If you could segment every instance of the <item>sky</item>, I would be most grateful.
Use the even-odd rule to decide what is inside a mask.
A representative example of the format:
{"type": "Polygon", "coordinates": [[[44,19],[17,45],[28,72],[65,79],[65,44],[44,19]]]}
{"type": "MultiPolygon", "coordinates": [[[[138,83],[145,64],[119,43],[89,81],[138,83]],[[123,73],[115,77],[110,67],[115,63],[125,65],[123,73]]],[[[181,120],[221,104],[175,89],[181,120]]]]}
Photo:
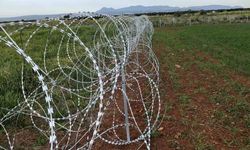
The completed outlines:
{"type": "Polygon", "coordinates": [[[250,7],[250,0],[0,0],[0,17],[8,17],[28,15],[52,14],[65,13],[72,13],[82,11],[89,11],[93,12],[105,7],[121,8],[133,5],[143,5],[148,6],[161,5],[168,6],[187,7],[191,6],[212,5],[226,5],[235,6],[250,7]]]}

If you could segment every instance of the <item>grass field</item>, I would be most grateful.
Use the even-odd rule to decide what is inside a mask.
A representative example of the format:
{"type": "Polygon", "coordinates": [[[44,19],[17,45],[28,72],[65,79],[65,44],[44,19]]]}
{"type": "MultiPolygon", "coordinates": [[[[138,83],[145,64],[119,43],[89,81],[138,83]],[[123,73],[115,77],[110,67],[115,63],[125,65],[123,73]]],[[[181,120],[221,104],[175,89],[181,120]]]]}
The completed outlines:
{"type": "MultiPolygon", "coordinates": [[[[15,50],[8,47],[2,42],[0,45],[1,52],[0,57],[1,57],[0,62],[0,106],[3,108],[8,108],[10,109],[17,105],[18,101],[22,101],[23,97],[21,87],[21,73],[22,63],[25,62],[16,52],[15,50]]],[[[61,51],[60,58],[62,65],[68,65],[69,61],[64,54],[66,53],[66,47],[68,46],[70,50],[73,45],[67,45],[67,39],[62,37],[59,31],[54,31],[51,35],[48,43],[49,51],[46,56],[46,59],[48,59],[48,70],[53,69],[57,64],[57,50],[60,45],[61,51]]],[[[39,66],[43,66],[43,57],[44,51],[49,33],[50,33],[50,29],[43,28],[36,33],[31,40],[29,44],[25,49],[26,53],[30,55],[35,61],[39,66]]],[[[24,48],[27,40],[28,40],[30,35],[35,31],[37,27],[33,25],[27,28],[21,32],[21,30],[11,37],[18,43],[21,48],[24,48]]],[[[24,83],[27,87],[27,91],[32,91],[37,84],[36,77],[32,76],[34,73],[29,65],[24,63],[24,73],[26,73],[25,77],[28,78],[23,80],[30,83],[24,83]]],[[[93,38],[95,31],[94,27],[82,26],[84,27],[79,28],[78,31],[82,40],[84,41],[86,45],[90,44],[93,38]],[[87,35],[80,33],[88,33],[87,35]]],[[[19,26],[7,26],[6,29],[7,31],[12,32],[21,27],[19,26]]],[[[0,117],[8,111],[4,109],[0,109],[0,117]]],[[[3,32],[0,32],[0,36],[4,36],[3,32]]],[[[78,52],[80,56],[81,52],[78,52]]]]}
{"type": "MultiPolygon", "coordinates": [[[[163,121],[160,128],[153,134],[152,145],[152,149],[158,150],[165,149],[195,149],[199,150],[208,149],[240,149],[245,150],[250,149],[250,48],[250,24],[219,24],[215,25],[172,26],[161,28],[156,28],[153,40],[153,48],[160,62],[161,80],[161,94],[166,112],[162,117],[163,121]]],[[[0,107],[14,107],[22,95],[20,88],[20,65],[23,60],[19,59],[15,52],[11,52],[4,46],[0,46],[1,51],[0,56],[0,107]]],[[[38,137],[35,146],[45,144],[44,139],[38,137]]],[[[31,46],[31,55],[39,59],[40,55],[32,50],[31,46]]],[[[42,39],[36,39],[38,44],[42,39]]]]}
{"type": "Polygon", "coordinates": [[[176,50],[180,49],[195,50],[200,50],[212,56],[220,61],[221,64],[229,66],[233,69],[246,74],[250,75],[250,55],[249,51],[250,47],[250,42],[247,40],[250,39],[250,24],[233,24],[235,25],[227,24],[222,25],[197,25],[189,27],[185,26],[186,27],[167,27],[165,32],[161,32],[157,33],[155,39],[161,39],[169,47],[176,50]]]}
{"type": "Polygon", "coordinates": [[[250,42],[250,24],[221,24],[219,25],[174,26],[163,28],[156,28],[154,39],[154,49],[160,61],[161,75],[162,99],[165,103],[165,108],[167,112],[160,130],[155,133],[154,145],[155,149],[160,149],[164,146],[168,149],[250,149],[250,104],[250,42]]]}
{"type": "Polygon", "coordinates": [[[154,25],[158,27],[176,25],[186,25],[205,24],[213,24],[232,23],[249,23],[250,17],[250,11],[248,10],[236,10],[234,11],[212,11],[208,12],[204,11],[195,12],[189,11],[191,12],[182,12],[170,14],[157,14],[150,16],[151,19],[154,25]]]}

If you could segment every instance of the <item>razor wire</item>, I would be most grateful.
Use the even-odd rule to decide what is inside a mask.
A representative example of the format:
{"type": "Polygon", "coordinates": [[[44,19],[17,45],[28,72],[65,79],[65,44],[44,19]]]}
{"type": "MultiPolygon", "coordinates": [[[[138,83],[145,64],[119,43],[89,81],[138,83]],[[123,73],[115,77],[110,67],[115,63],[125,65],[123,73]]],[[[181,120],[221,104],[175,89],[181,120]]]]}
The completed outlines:
{"type": "Polygon", "coordinates": [[[63,20],[58,19],[42,20],[35,22],[21,22],[9,25],[4,24],[0,25],[1,29],[0,44],[5,44],[10,50],[14,51],[24,60],[21,66],[21,89],[23,97],[15,107],[11,108],[0,108],[8,111],[0,118],[0,127],[3,131],[0,140],[0,148],[5,149],[14,149],[17,144],[19,139],[15,136],[20,129],[13,129],[8,126],[8,122],[15,120],[19,115],[24,116],[25,120],[29,120],[28,126],[23,129],[30,129],[29,132],[34,132],[45,137],[48,149],[95,149],[95,146],[100,140],[113,145],[126,145],[136,143],[142,143],[139,148],[143,145],[150,150],[151,136],[152,132],[156,129],[159,124],[159,120],[161,109],[161,104],[159,91],[158,87],[159,83],[159,63],[152,49],[152,42],[153,28],[152,24],[146,16],[134,17],[122,16],[116,17],[101,15],[101,16],[91,13],[78,14],[78,18],[63,20]],[[26,34],[22,36],[22,40],[18,40],[19,34],[26,34]],[[33,71],[28,71],[31,67],[33,71]]]}

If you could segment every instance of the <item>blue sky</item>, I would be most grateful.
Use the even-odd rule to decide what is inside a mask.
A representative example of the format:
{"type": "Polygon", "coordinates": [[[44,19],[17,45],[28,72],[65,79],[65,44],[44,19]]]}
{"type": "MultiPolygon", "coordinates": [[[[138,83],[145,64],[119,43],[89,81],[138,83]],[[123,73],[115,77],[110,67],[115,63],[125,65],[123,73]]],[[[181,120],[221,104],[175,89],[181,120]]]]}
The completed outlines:
{"type": "Polygon", "coordinates": [[[148,6],[155,5],[163,5],[174,6],[185,7],[189,6],[210,5],[226,5],[237,6],[250,7],[250,0],[0,0],[0,17],[6,17],[26,15],[41,14],[47,14],[64,13],[84,11],[95,11],[103,7],[108,7],[119,8],[134,5],[144,5],[148,6]]]}

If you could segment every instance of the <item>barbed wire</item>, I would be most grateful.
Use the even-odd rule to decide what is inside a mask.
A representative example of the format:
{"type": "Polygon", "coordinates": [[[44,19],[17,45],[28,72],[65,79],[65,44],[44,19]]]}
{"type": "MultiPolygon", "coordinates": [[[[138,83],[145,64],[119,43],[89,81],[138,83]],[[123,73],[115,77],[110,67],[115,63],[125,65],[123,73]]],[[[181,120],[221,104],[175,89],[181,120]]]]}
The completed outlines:
{"type": "Polygon", "coordinates": [[[3,130],[5,138],[0,140],[7,141],[8,147],[0,144],[0,148],[7,149],[13,149],[15,145],[15,134],[17,134],[7,127],[8,122],[20,115],[26,116],[30,122],[28,126],[46,138],[51,149],[92,149],[98,139],[113,145],[126,145],[142,141],[146,145],[146,149],[150,149],[150,140],[152,132],[158,126],[161,109],[161,104],[159,90],[159,63],[152,49],[152,45],[151,41],[153,33],[153,28],[152,24],[146,16],[136,17],[130,17],[122,16],[118,17],[106,16],[101,16],[91,13],[78,14],[78,18],[66,20],[53,19],[34,22],[21,22],[10,25],[0,25],[3,34],[0,37],[0,42],[8,46],[11,50],[15,50],[25,61],[21,66],[21,89],[23,97],[15,107],[11,108],[0,108],[8,111],[0,118],[0,125],[3,130]],[[20,48],[20,40],[14,39],[22,30],[22,41],[27,41],[20,48]],[[34,71],[26,71],[30,68],[34,71]]]}

